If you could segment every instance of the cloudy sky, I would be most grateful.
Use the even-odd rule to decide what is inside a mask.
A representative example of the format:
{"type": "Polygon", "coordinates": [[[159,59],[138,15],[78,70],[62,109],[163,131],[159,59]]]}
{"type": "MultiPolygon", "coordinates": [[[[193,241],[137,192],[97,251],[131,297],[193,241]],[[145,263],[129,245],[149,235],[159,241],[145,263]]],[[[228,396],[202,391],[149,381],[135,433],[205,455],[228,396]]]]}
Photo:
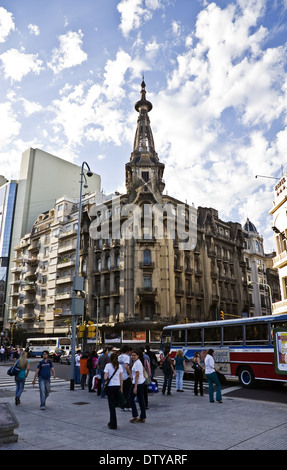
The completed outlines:
{"type": "Polygon", "coordinates": [[[272,206],[274,183],[287,169],[287,0],[81,0],[1,0],[0,7],[0,171],[7,179],[18,179],[21,154],[30,147],[38,148],[80,165],[85,160],[93,171],[101,175],[103,192],[108,193],[117,190],[124,193],[125,164],[130,160],[138,115],[133,106],[140,96],[140,84],[144,73],[148,100],[153,103],[150,119],[157,153],[161,162],[165,163],[165,180],[167,193],[191,204],[217,208],[221,220],[244,223],[248,216],[263,236],[266,253],[273,249],[272,217],[268,214],[272,206]]]}

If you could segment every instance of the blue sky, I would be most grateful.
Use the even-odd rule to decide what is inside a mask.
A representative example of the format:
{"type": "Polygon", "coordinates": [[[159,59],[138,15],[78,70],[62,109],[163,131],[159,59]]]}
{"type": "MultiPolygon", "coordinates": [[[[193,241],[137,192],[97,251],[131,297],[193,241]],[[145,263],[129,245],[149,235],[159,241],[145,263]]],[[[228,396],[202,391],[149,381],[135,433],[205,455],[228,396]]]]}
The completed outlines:
{"type": "Polygon", "coordinates": [[[217,208],[221,220],[244,223],[248,216],[263,236],[266,253],[274,248],[272,218],[269,214],[274,196],[273,188],[277,178],[287,171],[287,0],[216,0],[95,0],[7,0],[0,2],[0,171],[7,179],[18,179],[21,154],[30,147],[39,148],[80,165],[85,160],[93,171],[101,175],[103,192],[108,193],[117,190],[124,193],[125,164],[130,160],[138,115],[133,106],[139,98],[141,81],[144,74],[148,99],[153,103],[150,119],[159,160],[165,164],[165,181],[168,194],[191,204],[217,208]],[[254,177],[261,174],[270,178],[254,177]]]}

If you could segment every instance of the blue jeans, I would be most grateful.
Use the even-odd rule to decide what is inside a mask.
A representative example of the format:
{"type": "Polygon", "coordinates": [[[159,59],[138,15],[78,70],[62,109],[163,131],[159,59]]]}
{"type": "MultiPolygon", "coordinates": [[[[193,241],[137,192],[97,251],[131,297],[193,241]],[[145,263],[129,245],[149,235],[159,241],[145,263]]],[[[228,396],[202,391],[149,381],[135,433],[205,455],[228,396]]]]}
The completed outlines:
{"type": "Polygon", "coordinates": [[[19,399],[24,389],[25,382],[25,378],[21,378],[15,377],[16,389],[16,393],[15,397],[19,399]]]}
{"type": "Polygon", "coordinates": [[[209,400],[210,402],[214,402],[214,395],[213,384],[217,385],[216,386],[216,400],[218,401],[222,401],[221,388],[220,382],[217,376],[216,372],[214,372],[210,374],[206,374],[206,377],[208,381],[209,387],[209,400]]]}
{"type": "Polygon", "coordinates": [[[77,384],[81,384],[81,377],[80,370],[80,366],[75,366],[75,383],[77,384]]]}
{"type": "Polygon", "coordinates": [[[176,376],[176,389],[178,390],[182,390],[183,386],[183,379],[184,371],[182,370],[175,370],[176,376]]]}
{"type": "Polygon", "coordinates": [[[171,390],[171,386],[173,375],[172,371],[171,373],[165,374],[164,375],[164,380],[162,390],[162,394],[164,394],[167,386],[167,393],[170,394],[171,390]]]}
{"type": "Polygon", "coordinates": [[[38,377],[39,386],[40,392],[40,406],[43,407],[45,406],[46,399],[48,398],[50,391],[50,378],[49,380],[38,377]]]}
{"type": "Polygon", "coordinates": [[[140,419],[145,419],[146,417],[146,411],[145,406],[144,393],[145,383],[143,383],[137,385],[137,393],[136,395],[133,393],[134,385],[133,383],[131,387],[129,395],[130,403],[132,410],[132,415],[135,419],[138,415],[137,406],[136,408],[135,399],[137,396],[138,400],[138,401],[140,408],[140,419]]]}

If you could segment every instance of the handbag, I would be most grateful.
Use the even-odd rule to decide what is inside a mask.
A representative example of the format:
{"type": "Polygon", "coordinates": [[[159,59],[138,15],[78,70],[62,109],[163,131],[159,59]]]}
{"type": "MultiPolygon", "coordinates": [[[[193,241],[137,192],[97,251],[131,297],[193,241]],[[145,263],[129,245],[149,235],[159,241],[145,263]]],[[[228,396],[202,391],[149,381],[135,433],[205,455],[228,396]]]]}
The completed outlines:
{"type": "Polygon", "coordinates": [[[145,380],[145,382],[148,386],[151,382],[151,378],[148,374],[146,370],[144,368],[143,373],[145,380]]]}
{"type": "Polygon", "coordinates": [[[94,376],[92,380],[92,389],[97,389],[98,387],[98,376],[94,376]]]}
{"type": "Polygon", "coordinates": [[[106,380],[104,384],[104,388],[103,389],[105,393],[107,393],[107,389],[110,381],[113,377],[117,371],[118,369],[119,368],[115,369],[111,377],[106,380]]]}
{"type": "Polygon", "coordinates": [[[226,384],[227,382],[225,375],[217,370],[215,371],[216,373],[220,383],[222,384],[226,384]]]}
{"type": "Polygon", "coordinates": [[[21,369],[20,368],[18,364],[18,359],[15,364],[11,367],[8,369],[7,374],[7,375],[12,376],[13,376],[17,377],[21,369]]]}

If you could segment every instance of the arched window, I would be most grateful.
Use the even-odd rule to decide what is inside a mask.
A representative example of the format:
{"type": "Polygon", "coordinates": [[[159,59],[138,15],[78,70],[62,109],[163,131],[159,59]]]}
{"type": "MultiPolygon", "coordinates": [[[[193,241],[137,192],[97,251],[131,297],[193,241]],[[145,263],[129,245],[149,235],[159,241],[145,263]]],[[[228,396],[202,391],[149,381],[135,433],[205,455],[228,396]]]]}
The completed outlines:
{"type": "Polygon", "coordinates": [[[98,258],[97,263],[97,268],[98,272],[101,272],[102,268],[102,265],[101,258],[98,258]]]}

